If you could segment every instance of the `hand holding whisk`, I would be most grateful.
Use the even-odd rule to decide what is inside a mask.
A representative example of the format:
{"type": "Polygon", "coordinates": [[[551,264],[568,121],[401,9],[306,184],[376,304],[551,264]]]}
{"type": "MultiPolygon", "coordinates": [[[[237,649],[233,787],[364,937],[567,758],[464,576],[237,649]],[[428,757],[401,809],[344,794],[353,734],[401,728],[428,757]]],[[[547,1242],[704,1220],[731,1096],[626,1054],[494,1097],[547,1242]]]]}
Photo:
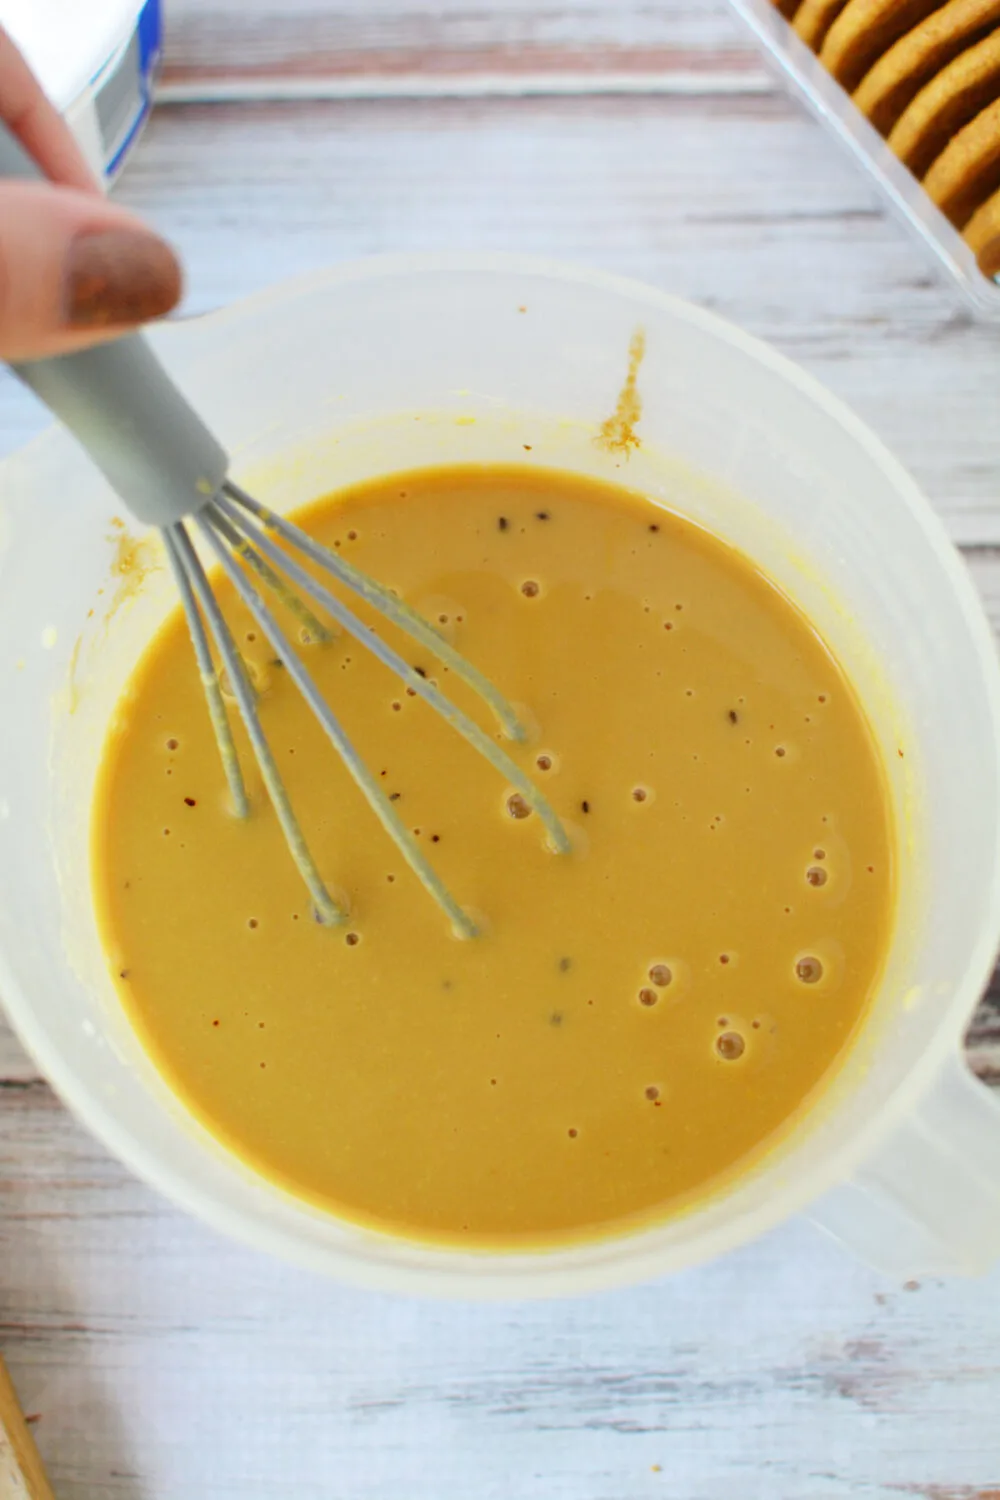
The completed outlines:
{"type": "MultiPolygon", "coordinates": [[[[369,649],[493,765],[539,817],[553,852],[569,852],[569,839],[555,812],[509,755],[487,733],[355,616],[350,609],[293,554],[298,552],[432,653],[486,702],[508,741],[523,741],[526,734],[513,708],[484,676],[449,645],[431,625],[391,591],[245,492],[228,477],[229,457],[171,381],[141,334],[133,334],[99,347],[15,366],[16,373],[76,436],[137,520],[159,527],[180,593],[234,809],[243,818],[251,810],[210,640],[227,677],[289,850],[310,892],[317,920],[331,926],[347,918],[321,877],[262,729],[255,690],[194,543],[197,537],[217,563],[266,636],[375,813],[422,884],[447,915],[457,936],[475,937],[476,926],[442,882],[356,750],[295,651],[265,594],[293,614],[315,641],[332,634],[303,596],[369,649]]],[[[0,126],[0,175],[38,178],[38,169],[19,143],[0,126]]]]}

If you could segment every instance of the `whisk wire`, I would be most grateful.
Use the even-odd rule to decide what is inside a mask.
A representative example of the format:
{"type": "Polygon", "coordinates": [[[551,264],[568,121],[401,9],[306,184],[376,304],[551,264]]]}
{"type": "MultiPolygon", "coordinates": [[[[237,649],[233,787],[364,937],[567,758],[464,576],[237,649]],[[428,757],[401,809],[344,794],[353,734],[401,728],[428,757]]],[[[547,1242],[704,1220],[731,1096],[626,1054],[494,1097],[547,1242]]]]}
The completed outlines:
{"type": "MultiPolygon", "coordinates": [[[[312,642],[325,643],[332,639],[332,633],[317,617],[294,591],[290,589],[280,575],[261,558],[253,559],[253,565],[261,579],[281,602],[298,620],[312,642]]],[[[242,556],[247,548],[247,541],[233,522],[214,504],[210,509],[213,513],[213,522],[237,554],[242,556]]]]}
{"type": "MultiPolygon", "coordinates": [[[[264,781],[293,859],[311,895],[317,916],[323,925],[334,925],[344,920],[347,914],[333,899],[324,883],[306,842],[272,752],[260,724],[255,695],[243,662],[198,556],[182,522],[163,529],[171,556],[175,556],[190,586],[186,593],[193,596],[207,620],[225,669],[264,781]]],[[[226,571],[232,566],[241,580],[243,575],[226,553],[224,544],[215,536],[210,527],[204,526],[204,531],[226,571]]],[[[227,719],[224,739],[219,739],[225,765],[227,758],[226,744],[235,752],[227,719]]],[[[188,613],[189,624],[196,611],[188,613]]]]}
{"type": "Polygon", "coordinates": [[[517,742],[524,742],[527,733],[513,708],[486,677],[457,651],[415,610],[382,585],[333,550],[317,542],[298,526],[272,511],[227,478],[216,501],[224,496],[251,513],[268,531],[272,531],[335,577],[430,651],[460,679],[468,684],[490,707],[507,738],[517,742]]]}
{"type": "MultiPolygon", "coordinates": [[[[504,777],[512,784],[541,820],[554,852],[567,853],[570,847],[568,836],[553,809],[526,774],[501,747],[432,683],[415,670],[402,656],[365,626],[343,603],[262,531],[255,529],[253,539],[254,545],[283,570],[296,585],[307,592],[350,634],[421,697],[504,777]]],[[[232,502],[220,495],[207,509],[207,515],[220,529],[227,518],[238,527],[242,519],[232,502]]],[[[267,565],[251,545],[249,538],[240,535],[240,544],[232,543],[239,556],[262,576],[267,565]]],[[[381,590],[382,586],[371,581],[373,589],[381,590]]]]}
{"type": "Polygon", "coordinates": [[[218,675],[212,657],[208,639],[195,596],[173,528],[163,527],[162,533],[168,557],[185,613],[200,677],[232,802],[235,815],[241,818],[248,816],[249,804],[246,789],[218,675]]]}
{"type": "MultiPolygon", "coordinates": [[[[333,711],[323,698],[311,676],[302,665],[273,614],[227,547],[224,539],[217,530],[218,520],[213,504],[198,516],[198,525],[231,583],[284,663],[286,670],[344,762],[351,775],[419,881],[447,915],[457,936],[468,938],[476,937],[477,927],[455,900],[422,852],[392,804],[353,745],[333,711]]],[[[247,555],[253,551],[247,546],[239,552],[253,567],[257,564],[247,555]]]]}

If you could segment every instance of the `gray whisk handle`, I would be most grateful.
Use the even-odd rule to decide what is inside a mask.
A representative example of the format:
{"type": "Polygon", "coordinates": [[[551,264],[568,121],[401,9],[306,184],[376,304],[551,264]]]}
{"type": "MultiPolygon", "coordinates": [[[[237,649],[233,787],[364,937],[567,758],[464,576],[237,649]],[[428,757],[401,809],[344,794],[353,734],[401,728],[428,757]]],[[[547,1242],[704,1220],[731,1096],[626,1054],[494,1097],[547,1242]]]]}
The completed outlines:
{"type": "MultiPolygon", "coordinates": [[[[151,525],[168,525],[198,511],[218,492],[228,470],[228,455],[171,380],[141,334],[131,334],[92,349],[13,365],[15,373],[74,435],[136,518],[151,525]]],[[[36,164],[8,129],[0,121],[0,176],[39,180],[42,176],[36,164]]]]}

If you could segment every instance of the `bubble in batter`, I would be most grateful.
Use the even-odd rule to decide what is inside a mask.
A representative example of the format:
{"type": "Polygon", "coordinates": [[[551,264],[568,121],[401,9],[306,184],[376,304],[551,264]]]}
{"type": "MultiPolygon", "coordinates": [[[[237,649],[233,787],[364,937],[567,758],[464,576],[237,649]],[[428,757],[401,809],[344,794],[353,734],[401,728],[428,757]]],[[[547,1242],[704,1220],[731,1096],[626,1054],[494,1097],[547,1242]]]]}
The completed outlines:
{"type": "Polygon", "coordinates": [[[527,801],[522,794],[515,792],[508,796],[506,806],[509,816],[517,820],[523,820],[531,815],[531,809],[527,801]]]}

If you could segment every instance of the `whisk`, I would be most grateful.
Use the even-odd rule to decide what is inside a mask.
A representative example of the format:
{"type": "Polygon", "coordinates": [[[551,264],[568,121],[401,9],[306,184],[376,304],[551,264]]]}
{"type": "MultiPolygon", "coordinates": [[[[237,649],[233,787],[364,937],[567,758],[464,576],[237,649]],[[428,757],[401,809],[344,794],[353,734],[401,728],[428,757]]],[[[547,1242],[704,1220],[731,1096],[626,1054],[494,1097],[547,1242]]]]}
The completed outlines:
{"type": "MultiPolygon", "coordinates": [[[[487,759],[538,816],[553,852],[568,853],[569,836],[549,803],[505,750],[357,616],[289,550],[294,549],[432,653],[486,702],[508,741],[523,742],[527,734],[512,705],[417,612],[371,577],[248,494],[228,477],[229,457],[167,375],[142,334],[131,334],[97,348],[14,366],[15,373],[73,433],[137,520],[158,527],[177,583],[235,815],[248,817],[250,805],[211,641],[228,682],[290,852],[308,888],[317,920],[328,927],[345,920],[348,912],[333,898],[319,871],[262,728],[255,688],[219,605],[194,540],[200,539],[251,613],[374,811],[418,879],[447,915],[457,936],[475,937],[477,926],[435,872],[306,670],[266,598],[265,590],[294,617],[312,641],[327,642],[332,634],[305,598],[371,651],[487,759]]],[[[0,125],[0,176],[38,178],[40,171],[16,139],[0,125]]]]}

